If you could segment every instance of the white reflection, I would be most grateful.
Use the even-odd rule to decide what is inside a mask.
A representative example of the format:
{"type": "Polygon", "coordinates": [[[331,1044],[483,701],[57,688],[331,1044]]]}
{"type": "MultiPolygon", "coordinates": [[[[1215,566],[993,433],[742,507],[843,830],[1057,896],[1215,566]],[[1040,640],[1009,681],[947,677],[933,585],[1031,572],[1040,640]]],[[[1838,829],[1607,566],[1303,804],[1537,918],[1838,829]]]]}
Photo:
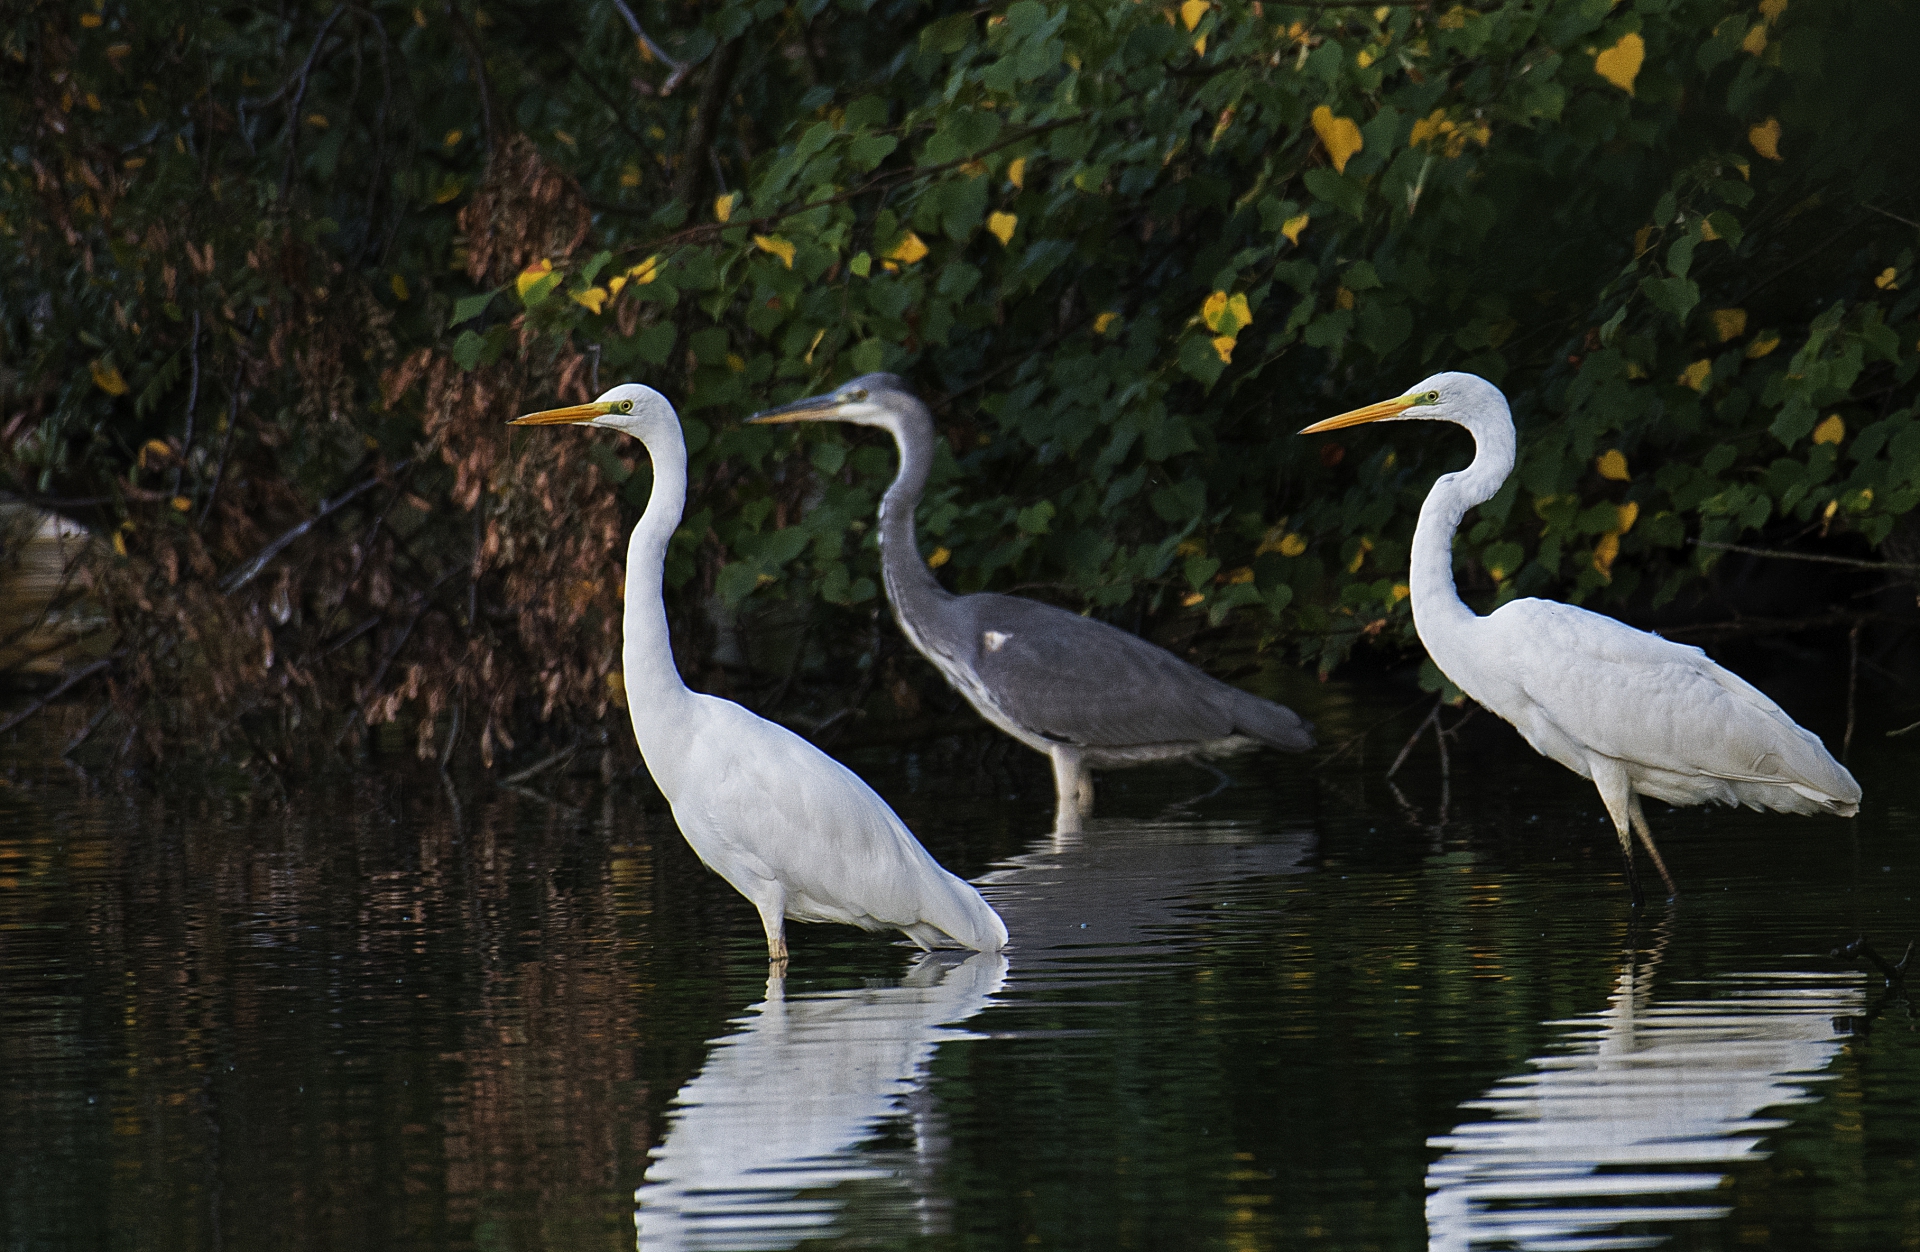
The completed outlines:
{"type": "MultiPolygon", "coordinates": [[[[956,963],[951,955],[932,953],[919,956],[899,986],[784,997],[780,977],[769,978],[767,999],[739,1021],[745,1030],[719,1040],[702,1070],[676,1096],[677,1111],[636,1195],[639,1247],[644,1248],[785,1249],[831,1226],[843,1200],[801,1194],[848,1182],[913,1174],[912,1166],[850,1152],[911,1097],[938,1042],[967,1036],[950,1026],[976,1014],[1005,979],[1005,956],[980,952],[956,963]]],[[[921,1143],[939,1138],[915,1133],[921,1143]]]]}
{"type": "Polygon", "coordinates": [[[1300,871],[1313,839],[1305,829],[1274,838],[1245,822],[1129,822],[1102,819],[1081,833],[1048,837],[979,880],[983,893],[1006,920],[1012,940],[1005,954],[923,954],[898,986],[786,997],[779,979],[769,979],[767,999],[735,1023],[742,1029],[717,1041],[702,1071],[676,1095],[674,1116],[636,1194],[638,1239],[641,1249],[783,1249],[830,1234],[857,1195],[864,1225],[942,1234],[945,1212],[932,1176],[945,1148],[944,1122],[925,1089],[926,1068],[940,1042],[973,1037],[958,1027],[986,1007],[1008,979],[1105,979],[1150,963],[1166,969],[1166,955],[1197,937],[1196,920],[1258,888],[1260,875],[1300,871]],[[911,1148],[862,1148],[888,1123],[904,1121],[911,1148]]]}
{"type": "Polygon", "coordinates": [[[1462,1107],[1490,1112],[1493,1120],[1471,1121],[1428,1143],[1447,1152],[1428,1169],[1427,1216],[1431,1249],[1450,1252],[1491,1245],[1566,1252],[1654,1246],[1671,1237],[1673,1224],[1714,1219],[1728,1214],[1718,1165],[1764,1156],[1761,1135],[1786,1123],[1755,1116],[1762,1111],[1814,1099],[1808,1092],[1844,1042],[1832,1019],[1858,1012],[1863,998],[1859,984],[1843,975],[1790,973],[1741,974],[1677,985],[1678,995],[1655,1000],[1650,966],[1624,972],[1606,1010],[1555,1024],[1569,1029],[1563,1044],[1462,1107]]]}

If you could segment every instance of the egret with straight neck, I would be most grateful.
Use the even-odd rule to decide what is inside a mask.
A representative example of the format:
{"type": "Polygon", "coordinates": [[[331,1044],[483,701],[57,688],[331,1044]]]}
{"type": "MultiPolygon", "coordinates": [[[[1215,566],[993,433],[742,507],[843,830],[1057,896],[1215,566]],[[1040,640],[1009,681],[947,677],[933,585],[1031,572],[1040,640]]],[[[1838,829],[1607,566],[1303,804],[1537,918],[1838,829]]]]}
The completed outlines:
{"type": "Polygon", "coordinates": [[[1217,680],[1155,645],[1106,623],[1033,600],[992,593],[953,595],[939,584],[916,545],[914,516],[932,468],[935,435],[931,414],[897,376],[881,373],[858,377],[831,393],[803,399],[754,416],[752,423],[835,421],[878,427],[894,437],[901,465],[881,504],[879,537],[884,585],[896,619],[909,641],[988,722],[1051,760],[1056,788],[1056,831],[1076,831],[1093,806],[1092,770],[1232,754],[1264,745],[1290,753],[1313,747],[1312,726],[1290,710],[1217,680]]]}
{"type": "Polygon", "coordinates": [[[780,964],[789,959],[783,920],[841,922],[874,931],[898,929],[920,947],[999,951],[1008,938],[1002,921],[974,888],[939,866],[882,799],[851,771],[798,736],[730,701],[687,689],[674,663],[661,589],[667,544],[683,513],[687,479],[687,454],[678,416],[663,395],[645,386],[623,383],[589,403],[522,415],[513,425],[581,424],[615,430],[642,440],[653,462],[653,482],[646,510],[631,534],[626,569],[622,674],[637,744],[682,833],[701,860],[752,902],[763,924],[770,961],[780,964]]]}
{"type": "Polygon", "coordinates": [[[1862,792],[1858,784],[1814,735],[1794,722],[1776,703],[1694,647],[1681,645],[1575,606],[1531,598],[1515,599],[1482,618],[1459,598],[1453,577],[1452,542],[1465,511],[1492,498],[1515,467],[1516,433],[1505,398],[1496,386],[1472,374],[1441,372],[1404,395],[1315,423],[1300,433],[1319,433],[1378,421],[1439,420],[1463,426],[1475,440],[1476,455],[1466,469],[1438,478],[1422,505],[1411,550],[1411,602],[1416,631],[1437,667],[1466,694],[1513,725],[1534,749],[1593,782],[1617,832],[1634,905],[1644,900],[1634,866],[1633,837],[1637,834],[1672,896],[1677,893],[1642,811],[1642,795],[1680,806],[1712,802],[1803,814],[1855,815],[1862,792]]]}

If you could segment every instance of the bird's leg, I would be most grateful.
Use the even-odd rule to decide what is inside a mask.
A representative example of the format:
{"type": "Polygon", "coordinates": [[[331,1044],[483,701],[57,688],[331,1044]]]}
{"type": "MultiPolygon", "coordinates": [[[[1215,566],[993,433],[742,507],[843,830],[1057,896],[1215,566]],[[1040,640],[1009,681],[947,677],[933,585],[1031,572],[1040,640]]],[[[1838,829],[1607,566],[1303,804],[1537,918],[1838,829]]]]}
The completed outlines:
{"type": "Polygon", "coordinates": [[[1669,893],[1669,900],[1677,897],[1677,889],[1652,838],[1649,825],[1645,819],[1639,794],[1630,791],[1628,811],[1633,830],[1647,850],[1662,878],[1669,893]]]}
{"type": "Polygon", "coordinates": [[[1083,819],[1091,810],[1092,788],[1090,772],[1083,767],[1079,749],[1063,744],[1056,744],[1049,751],[1056,788],[1056,814],[1055,833],[1071,833],[1080,831],[1083,819]]]}
{"type": "Polygon", "coordinates": [[[1644,905],[1644,896],[1638,880],[1633,854],[1631,815],[1635,808],[1634,797],[1624,766],[1616,760],[1597,756],[1590,759],[1591,777],[1613,824],[1624,856],[1626,872],[1633,907],[1637,909],[1644,905]]]}
{"type": "Polygon", "coordinates": [[[777,966],[783,974],[789,954],[784,934],[785,892],[776,884],[768,884],[759,896],[751,897],[761,918],[766,938],[770,964],[777,966]]]}

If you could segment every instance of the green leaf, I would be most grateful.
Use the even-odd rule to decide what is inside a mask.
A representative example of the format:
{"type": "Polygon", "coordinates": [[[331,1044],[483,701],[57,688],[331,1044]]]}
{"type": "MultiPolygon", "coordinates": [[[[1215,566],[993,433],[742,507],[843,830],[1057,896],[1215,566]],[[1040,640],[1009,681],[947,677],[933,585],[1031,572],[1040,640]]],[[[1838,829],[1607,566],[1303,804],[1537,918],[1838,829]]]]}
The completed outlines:
{"type": "Polygon", "coordinates": [[[487,346],[485,337],[470,330],[465,330],[457,338],[450,353],[463,370],[470,371],[478,365],[481,357],[487,346]]]}
{"type": "Polygon", "coordinates": [[[1360,187],[1332,169],[1325,167],[1307,170],[1302,177],[1305,184],[1312,193],[1335,208],[1356,219],[1364,217],[1365,195],[1360,187]]]}
{"type": "Polygon", "coordinates": [[[496,288],[491,291],[463,297],[455,302],[449,324],[449,328],[459,325],[481,315],[502,288],[496,288]]]}

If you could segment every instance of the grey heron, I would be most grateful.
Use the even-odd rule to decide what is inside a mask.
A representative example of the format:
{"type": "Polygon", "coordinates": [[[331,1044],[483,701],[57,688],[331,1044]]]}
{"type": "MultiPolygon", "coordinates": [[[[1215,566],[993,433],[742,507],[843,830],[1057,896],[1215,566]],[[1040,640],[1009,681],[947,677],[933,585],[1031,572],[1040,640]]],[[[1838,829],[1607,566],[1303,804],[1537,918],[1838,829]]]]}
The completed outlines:
{"type": "Polygon", "coordinates": [[[916,546],[914,517],[932,466],[935,432],[929,410],[894,374],[875,373],[853,379],[836,390],[760,413],[751,422],[838,421],[877,427],[894,437],[900,467],[880,506],[879,538],[884,588],[897,621],[909,641],[986,720],[1015,739],[1050,758],[1056,787],[1056,830],[1075,831],[1092,806],[1092,770],[1231,754],[1264,746],[1297,753],[1313,746],[1312,726],[1291,710],[1221,682],[1161,648],[1107,623],[1033,600],[995,593],[954,595],[940,585],[916,546]]]}
{"type": "Polygon", "coordinates": [[[1634,905],[1643,902],[1632,854],[1636,832],[1672,895],[1676,891],[1642,812],[1641,795],[1681,806],[1712,802],[1797,813],[1854,816],[1862,793],[1858,784],[1814,736],[1751,685],[1707,658],[1704,653],[1574,606],[1531,598],[1515,599],[1481,618],[1458,597],[1453,577],[1452,539],[1467,509],[1493,498],[1515,466],[1516,433],[1505,398],[1496,386],[1472,374],[1441,372],[1401,396],[1318,422],[1300,433],[1317,433],[1378,421],[1422,419],[1454,422],[1472,434],[1477,454],[1466,469],[1440,477],[1422,504],[1411,551],[1411,601],[1416,630],[1435,664],[1462,691],[1517,728],[1532,748],[1593,782],[1617,832],[1634,905]]]}
{"type": "Polygon", "coordinates": [[[879,796],[851,771],[797,735],[727,700],[690,691],[674,664],[661,590],[666,549],[684,509],[688,458],[679,419],[667,399],[645,385],[622,384],[589,402],[514,418],[513,425],[583,424],[620,431],[645,443],[655,474],[646,510],[629,538],[625,587],[622,674],[635,736],[650,773],[669,802],[679,828],[700,859],[754,904],[762,921],[771,962],[788,959],[783,920],[842,922],[870,930],[899,929],[923,949],[961,947],[990,952],[1003,948],[1008,934],[999,917],[975,889],[940,866],[879,796]]]}

